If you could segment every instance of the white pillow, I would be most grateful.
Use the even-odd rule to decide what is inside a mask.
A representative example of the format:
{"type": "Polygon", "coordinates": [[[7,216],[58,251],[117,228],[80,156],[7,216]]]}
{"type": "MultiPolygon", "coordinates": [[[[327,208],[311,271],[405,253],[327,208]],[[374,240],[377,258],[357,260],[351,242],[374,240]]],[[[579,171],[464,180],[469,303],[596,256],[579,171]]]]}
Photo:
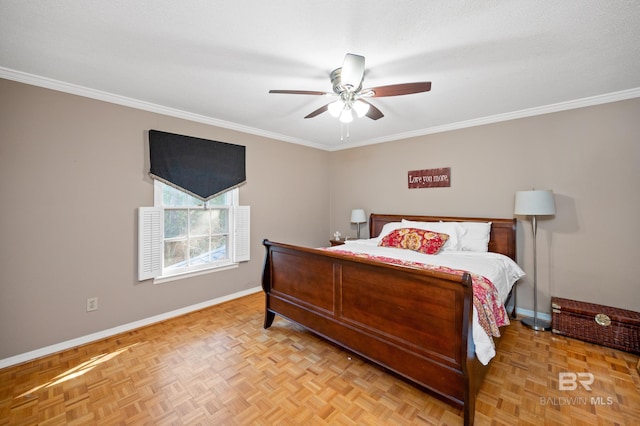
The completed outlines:
{"type": "Polygon", "coordinates": [[[483,252],[488,252],[488,245],[490,237],[491,226],[491,222],[460,222],[461,226],[466,230],[465,234],[462,239],[461,249],[464,251],[483,252]]]}
{"type": "Polygon", "coordinates": [[[448,240],[441,249],[443,251],[462,251],[462,239],[466,231],[461,225],[456,222],[428,222],[412,221],[403,219],[401,223],[403,228],[414,228],[426,230],[430,230],[436,232],[448,234],[449,238],[448,240]]]}

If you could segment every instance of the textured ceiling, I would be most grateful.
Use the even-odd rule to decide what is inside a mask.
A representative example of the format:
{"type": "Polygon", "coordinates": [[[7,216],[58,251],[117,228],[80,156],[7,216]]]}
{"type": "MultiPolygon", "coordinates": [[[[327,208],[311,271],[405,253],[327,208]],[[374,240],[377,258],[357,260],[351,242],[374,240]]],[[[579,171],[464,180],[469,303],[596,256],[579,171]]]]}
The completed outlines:
{"type": "Polygon", "coordinates": [[[439,1],[251,0],[218,1],[204,0],[0,0],[0,77],[140,107],[291,142],[333,150],[603,102],[640,96],[640,0],[516,0],[502,1],[454,0],[439,1]],[[379,120],[357,119],[347,129],[327,113],[311,119],[302,118],[330,100],[319,96],[267,94],[269,89],[332,91],[328,73],[339,66],[347,52],[366,56],[365,87],[419,81],[432,81],[432,92],[371,100],[386,116],[379,120]]]}

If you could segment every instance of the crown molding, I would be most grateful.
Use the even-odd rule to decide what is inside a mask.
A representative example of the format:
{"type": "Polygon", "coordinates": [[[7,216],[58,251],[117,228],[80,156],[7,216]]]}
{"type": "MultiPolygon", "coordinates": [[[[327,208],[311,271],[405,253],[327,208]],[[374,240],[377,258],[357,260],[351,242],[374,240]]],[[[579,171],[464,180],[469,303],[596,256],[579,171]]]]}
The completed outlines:
{"type": "Polygon", "coordinates": [[[164,106],[102,91],[57,80],[0,67],[0,77],[22,83],[107,102],[133,108],[191,121],[277,140],[325,150],[326,146],[308,141],[243,125],[164,106]]]}
{"type": "Polygon", "coordinates": [[[640,87],[631,89],[600,95],[538,107],[484,117],[417,130],[369,140],[357,143],[335,147],[334,151],[351,148],[412,138],[432,134],[456,130],[501,122],[547,114],[603,104],[631,99],[640,97],[640,87]]]}
{"type": "Polygon", "coordinates": [[[500,122],[592,106],[640,97],[640,87],[616,92],[516,111],[416,130],[337,146],[328,146],[280,134],[188,112],[81,86],[18,71],[7,68],[0,67],[0,77],[10,80],[103,101],[169,116],[254,135],[328,151],[336,151],[439,133],[500,122]]]}

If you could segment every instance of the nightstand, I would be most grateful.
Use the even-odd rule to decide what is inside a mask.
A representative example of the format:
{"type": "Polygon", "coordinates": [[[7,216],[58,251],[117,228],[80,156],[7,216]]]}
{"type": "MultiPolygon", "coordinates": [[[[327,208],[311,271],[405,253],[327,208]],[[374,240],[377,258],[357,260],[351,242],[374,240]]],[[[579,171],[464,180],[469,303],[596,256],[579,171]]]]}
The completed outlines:
{"type": "Polygon", "coordinates": [[[339,240],[331,239],[330,242],[331,246],[337,246],[342,245],[346,242],[345,241],[344,239],[339,240]]]}

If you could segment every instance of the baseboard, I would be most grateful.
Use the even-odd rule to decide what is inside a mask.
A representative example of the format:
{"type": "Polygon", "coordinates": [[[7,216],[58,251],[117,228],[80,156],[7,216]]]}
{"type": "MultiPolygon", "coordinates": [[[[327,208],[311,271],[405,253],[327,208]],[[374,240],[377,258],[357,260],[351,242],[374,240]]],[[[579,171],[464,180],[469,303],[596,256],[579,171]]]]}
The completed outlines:
{"type": "MultiPolygon", "coordinates": [[[[0,369],[26,362],[65,350],[110,337],[118,334],[136,329],[202,309],[222,303],[261,291],[261,287],[256,287],[245,290],[221,297],[151,317],[105,330],[42,348],[18,355],[0,360],[0,369]]],[[[520,308],[516,308],[516,314],[520,316],[529,317],[534,317],[534,311],[520,308]]],[[[538,313],[538,318],[547,321],[551,321],[551,315],[546,313],[538,313]]],[[[508,306],[508,312],[511,312],[511,306],[508,306]]]]}
{"type": "MultiPolygon", "coordinates": [[[[532,318],[534,317],[534,311],[520,308],[516,308],[516,314],[519,316],[527,317],[532,318]]],[[[551,321],[552,319],[551,314],[547,313],[542,313],[538,312],[537,317],[542,320],[547,321],[551,321]]],[[[512,307],[508,307],[508,312],[511,312],[512,307]]]]}
{"type": "Polygon", "coordinates": [[[112,328],[52,345],[25,353],[0,360],[0,369],[26,362],[62,351],[116,335],[182,315],[209,307],[261,291],[261,287],[256,287],[245,290],[221,297],[151,317],[112,328]]]}

